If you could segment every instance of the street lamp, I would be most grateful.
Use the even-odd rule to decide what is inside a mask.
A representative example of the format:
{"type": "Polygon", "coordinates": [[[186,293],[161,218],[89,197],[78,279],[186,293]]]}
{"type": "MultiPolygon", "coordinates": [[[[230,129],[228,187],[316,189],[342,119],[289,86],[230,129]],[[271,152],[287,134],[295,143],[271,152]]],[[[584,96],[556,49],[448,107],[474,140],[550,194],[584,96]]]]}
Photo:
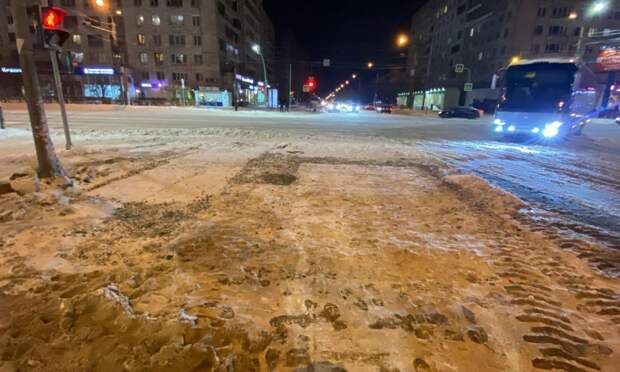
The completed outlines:
{"type": "Polygon", "coordinates": [[[591,7],[591,11],[592,15],[597,15],[603,12],[607,9],[609,5],[607,1],[605,1],[601,0],[594,3],[591,7]]]}
{"type": "Polygon", "coordinates": [[[406,46],[409,42],[409,37],[405,34],[399,34],[396,39],[396,43],[398,47],[402,47],[406,46]]]}
{"type": "Polygon", "coordinates": [[[260,45],[256,44],[252,45],[252,49],[256,54],[260,56],[262,62],[264,75],[265,90],[267,94],[266,101],[266,105],[268,106],[269,97],[268,82],[266,66],[264,57],[262,53],[260,45]]]}
{"type": "Polygon", "coordinates": [[[103,0],[96,0],[95,3],[97,6],[101,7],[105,6],[105,1],[103,0]]]}
{"type": "Polygon", "coordinates": [[[357,77],[356,73],[355,75],[354,73],[352,76],[352,79],[356,79],[357,77]]]}
{"type": "Polygon", "coordinates": [[[374,63],[372,62],[368,62],[367,65],[368,69],[372,69],[374,67],[374,63]]]}

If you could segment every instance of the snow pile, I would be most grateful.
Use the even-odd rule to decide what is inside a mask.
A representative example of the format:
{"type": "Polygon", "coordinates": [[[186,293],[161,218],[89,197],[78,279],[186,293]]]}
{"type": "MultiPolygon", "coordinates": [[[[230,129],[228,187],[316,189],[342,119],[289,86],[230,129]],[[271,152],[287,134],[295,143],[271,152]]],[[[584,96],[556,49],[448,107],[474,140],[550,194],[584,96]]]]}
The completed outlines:
{"type": "Polygon", "coordinates": [[[12,128],[8,128],[6,129],[0,129],[0,140],[6,138],[15,137],[28,134],[30,132],[24,129],[12,128]]]}
{"type": "Polygon", "coordinates": [[[443,178],[444,182],[467,198],[467,201],[478,207],[499,215],[507,214],[512,215],[525,206],[524,202],[512,194],[508,193],[497,187],[491,185],[480,177],[469,175],[450,175],[443,178]]]}

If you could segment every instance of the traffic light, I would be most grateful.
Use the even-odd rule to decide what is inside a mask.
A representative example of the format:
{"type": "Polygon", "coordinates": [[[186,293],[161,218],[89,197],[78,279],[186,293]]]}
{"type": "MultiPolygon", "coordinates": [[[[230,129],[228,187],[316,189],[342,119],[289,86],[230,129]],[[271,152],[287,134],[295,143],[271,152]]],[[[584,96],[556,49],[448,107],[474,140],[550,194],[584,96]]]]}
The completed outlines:
{"type": "Polygon", "coordinates": [[[41,7],[41,20],[43,31],[43,40],[45,48],[59,48],[64,44],[70,35],[70,33],[65,30],[63,26],[63,21],[67,13],[62,9],[55,7],[41,7]]]}
{"type": "Polygon", "coordinates": [[[307,86],[309,91],[311,92],[315,91],[317,87],[317,83],[314,77],[312,76],[310,76],[306,81],[305,85],[307,86]]]}

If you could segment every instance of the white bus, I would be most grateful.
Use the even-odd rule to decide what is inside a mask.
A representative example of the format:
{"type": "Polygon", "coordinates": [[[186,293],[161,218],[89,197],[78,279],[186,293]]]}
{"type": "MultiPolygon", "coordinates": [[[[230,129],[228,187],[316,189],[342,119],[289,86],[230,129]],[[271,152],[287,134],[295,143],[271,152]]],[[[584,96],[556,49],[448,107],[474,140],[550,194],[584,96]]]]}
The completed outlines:
{"type": "Polygon", "coordinates": [[[525,134],[535,137],[549,139],[566,136],[570,134],[580,134],[583,128],[596,113],[596,104],[600,95],[594,88],[589,89],[578,89],[581,71],[578,65],[571,60],[549,59],[524,61],[512,65],[507,68],[505,74],[505,93],[501,100],[494,123],[494,132],[500,135],[510,135],[525,134]]]}

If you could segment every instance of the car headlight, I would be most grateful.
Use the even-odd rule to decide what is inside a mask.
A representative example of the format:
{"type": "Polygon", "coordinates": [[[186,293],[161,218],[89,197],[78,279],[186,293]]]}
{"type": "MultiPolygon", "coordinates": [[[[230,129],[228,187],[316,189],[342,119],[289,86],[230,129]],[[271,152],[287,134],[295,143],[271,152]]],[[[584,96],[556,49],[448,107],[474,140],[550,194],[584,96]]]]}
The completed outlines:
{"type": "Polygon", "coordinates": [[[514,132],[516,131],[516,127],[512,125],[508,127],[508,131],[510,132],[514,132]]]}
{"type": "Polygon", "coordinates": [[[556,121],[551,123],[547,126],[552,128],[559,129],[563,124],[563,123],[559,121],[556,121]]]}
{"type": "Polygon", "coordinates": [[[332,104],[331,104],[327,106],[329,107],[327,108],[330,110],[332,110],[336,107],[332,104]]]}
{"type": "Polygon", "coordinates": [[[503,126],[507,123],[506,122],[498,118],[494,120],[494,124],[496,125],[503,126]]]}
{"type": "Polygon", "coordinates": [[[549,126],[548,126],[544,129],[543,133],[543,136],[547,138],[551,138],[556,136],[559,134],[559,130],[560,129],[549,126]]]}
{"type": "Polygon", "coordinates": [[[359,106],[355,106],[355,110],[358,111],[362,108],[359,106]]]}

